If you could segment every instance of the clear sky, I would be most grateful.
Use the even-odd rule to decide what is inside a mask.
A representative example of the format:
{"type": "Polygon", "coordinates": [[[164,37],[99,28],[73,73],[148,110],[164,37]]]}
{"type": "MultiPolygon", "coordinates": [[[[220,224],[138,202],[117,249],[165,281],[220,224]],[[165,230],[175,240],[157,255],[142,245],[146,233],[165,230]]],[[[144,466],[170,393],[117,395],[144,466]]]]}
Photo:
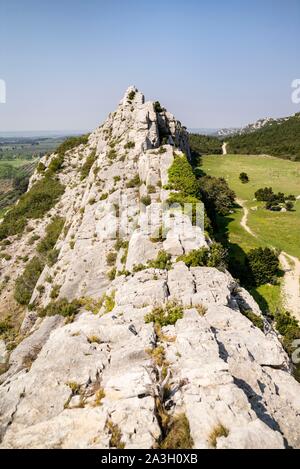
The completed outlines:
{"type": "Polygon", "coordinates": [[[291,82],[300,76],[300,0],[82,0],[0,0],[0,78],[7,82],[7,104],[0,104],[0,131],[27,130],[90,130],[102,122],[110,111],[114,110],[127,87],[132,83],[143,91],[147,99],[157,99],[188,127],[218,127],[239,126],[266,116],[277,117],[294,113],[300,110],[291,100],[291,82]]]}

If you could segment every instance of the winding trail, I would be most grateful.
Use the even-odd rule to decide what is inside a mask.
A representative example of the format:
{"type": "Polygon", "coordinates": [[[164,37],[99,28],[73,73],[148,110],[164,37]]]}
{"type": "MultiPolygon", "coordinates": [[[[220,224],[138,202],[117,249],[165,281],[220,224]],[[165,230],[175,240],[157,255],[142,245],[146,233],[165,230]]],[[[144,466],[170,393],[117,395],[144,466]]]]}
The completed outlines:
{"type": "Polygon", "coordinates": [[[289,311],[292,311],[296,318],[300,321],[300,262],[298,258],[291,256],[283,251],[279,257],[282,268],[285,272],[283,286],[283,295],[284,303],[286,307],[289,311]]]}
{"type": "MultiPolygon", "coordinates": [[[[281,252],[279,258],[284,274],[284,279],[282,285],[283,302],[286,309],[291,312],[300,322],[300,260],[296,257],[291,256],[285,252],[281,252]]],[[[240,199],[236,199],[237,204],[243,208],[243,216],[240,223],[244,230],[257,239],[257,236],[248,225],[249,209],[245,205],[245,201],[240,199]]]]}
{"type": "Polygon", "coordinates": [[[245,202],[241,199],[236,199],[236,203],[242,207],[243,209],[243,215],[242,219],[240,223],[243,228],[252,236],[256,238],[257,238],[257,236],[247,224],[249,212],[248,208],[245,206],[245,202]]]}
{"type": "Polygon", "coordinates": [[[227,155],[227,147],[228,143],[226,142],[224,142],[222,146],[222,149],[223,155],[227,155]]]}

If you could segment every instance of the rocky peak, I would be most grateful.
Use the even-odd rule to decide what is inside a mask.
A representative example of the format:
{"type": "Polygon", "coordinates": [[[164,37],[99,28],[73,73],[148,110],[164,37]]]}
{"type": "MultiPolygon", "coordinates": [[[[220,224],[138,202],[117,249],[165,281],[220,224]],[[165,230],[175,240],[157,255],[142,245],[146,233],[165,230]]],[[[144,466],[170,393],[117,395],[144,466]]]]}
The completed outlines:
{"type": "MultiPolygon", "coordinates": [[[[83,142],[44,158],[31,180],[31,191],[39,184],[60,183],[65,189],[47,212],[29,220],[30,229],[9,237],[8,251],[12,259],[3,261],[2,272],[9,280],[0,293],[2,304],[16,309],[23,323],[0,379],[0,434],[3,448],[108,448],[113,446],[129,448],[171,447],[220,448],[279,448],[300,446],[299,417],[299,386],[291,374],[291,364],[275,333],[248,292],[240,288],[225,269],[206,266],[188,266],[186,255],[200,251],[208,256],[214,245],[201,223],[195,223],[190,213],[169,206],[169,198],[185,195],[172,185],[170,168],[181,161],[186,171],[190,154],[187,132],[176,119],[157,102],[145,102],[144,97],[135,87],[129,87],[115,112],[83,142]],[[16,306],[13,296],[16,286],[30,295],[25,307],[16,306]],[[37,259],[38,271],[19,265],[19,256],[37,259]],[[175,429],[184,430],[184,441],[178,441],[175,429]],[[56,225],[61,227],[53,242],[56,225]]],[[[184,176],[177,167],[176,177],[184,176]]]]}

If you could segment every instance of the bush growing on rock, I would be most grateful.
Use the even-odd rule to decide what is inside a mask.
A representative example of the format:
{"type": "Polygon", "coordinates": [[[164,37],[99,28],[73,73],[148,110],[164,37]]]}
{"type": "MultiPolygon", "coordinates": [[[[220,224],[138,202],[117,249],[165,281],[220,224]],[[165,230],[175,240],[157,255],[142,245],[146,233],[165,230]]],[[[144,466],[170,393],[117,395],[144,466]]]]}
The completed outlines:
{"type": "Polygon", "coordinates": [[[81,175],[80,179],[83,180],[88,176],[92,167],[96,160],[96,150],[95,148],[87,158],[81,169],[81,175]]]}
{"type": "Polygon", "coordinates": [[[131,149],[135,148],[135,142],[130,141],[128,142],[124,145],[124,149],[131,149]]]}
{"type": "Polygon", "coordinates": [[[38,243],[37,248],[37,252],[46,257],[49,252],[53,249],[62,231],[65,221],[65,219],[61,217],[56,216],[53,219],[50,223],[46,228],[46,236],[38,243]]]}
{"type": "Polygon", "coordinates": [[[155,112],[160,113],[164,111],[164,107],[163,109],[159,101],[155,101],[153,105],[154,109],[155,112]]]}
{"type": "Polygon", "coordinates": [[[171,268],[171,255],[164,251],[165,250],[160,250],[158,254],[156,259],[148,262],[149,267],[157,269],[165,270],[170,270],[171,268]]]}
{"type": "Polygon", "coordinates": [[[78,313],[80,308],[80,303],[78,300],[74,300],[70,302],[65,298],[55,302],[51,302],[44,308],[39,310],[38,313],[40,317],[60,315],[66,317],[70,317],[78,313]]]}
{"type": "Polygon", "coordinates": [[[32,294],[39,277],[42,272],[44,265],[38,257],[34,257],[26,266],[23,273],[18,277],[15,284],[14,297],[19,304],[24,305],[28,305],[30,301],[32,294]]]}
{"type": "Polygon", "coordinates": [[[115,264],[117,257],[117,253],[115,252],[109,252],[107,255],[106,260],[108,265],[111,266],[115,264]]]}
{"type": "Polygon", "coordinates": [[[163,306],[158,306],[153,309],[153,311],[145,316],[145,323],[153,323],[158,326],[162,327],[170,325],[175,325],[178,320],[183,318],[183,306],[175,302],[170,302],[163,306]]]}
{"type": "Polygon", "coordinates": [[[169,184],[169,188],[173,190],[179,191],[183,196],[192,196],[197,198],[199,194],[199,186],[195,175],[192,168],[185,155],[180,156],[176,154],[174,156],[174,160],[168,171],[169,184]]]}
{"type": "Polygon", "coordinates": [[[67,139],[56,149],[55,153],[62,156],[68,151],[82,144],[84,144],[84,145],[88,143],[88,139],[90,134],[85,134],[81,136],[71,137],[67,139]]]}
{"type": "Polygon", "coordinates": [[[146,196],[141,197],[141,203],[146,206],[147,206],[151,205],[151,197],[148,195],[146,196]]]}
{"type": "Polygon", "coordinates": [[[141,182],[138,174],[136,174],[132,179],[127,182],[126,187],[129,188],[134,188],[139,186],[141,182]]]}
{"type": "Polygon", "coordinates": [[[23,232],[29,219],[34,219],[41,218],[54,206],[58,199],[64,193],[64,188],[58,180],[47,177],[45,177],[34,185],[27,193],[23,194],[19,200],[19,203],[7,212],[0,226],[0,240],[7,238],[9,236],[15,235],[23,232]]]}
{"type": "Polygon", "coordinates": [[[214,267],[220,269],[225,269],[227,264],[227,250],[219,243],[214,242],[209,248],[203,247],[197,250],[194,250],[187,254],[177,258],[177,262],[182,261],[189,267],[196,267],[201,266],[214,267]]]}

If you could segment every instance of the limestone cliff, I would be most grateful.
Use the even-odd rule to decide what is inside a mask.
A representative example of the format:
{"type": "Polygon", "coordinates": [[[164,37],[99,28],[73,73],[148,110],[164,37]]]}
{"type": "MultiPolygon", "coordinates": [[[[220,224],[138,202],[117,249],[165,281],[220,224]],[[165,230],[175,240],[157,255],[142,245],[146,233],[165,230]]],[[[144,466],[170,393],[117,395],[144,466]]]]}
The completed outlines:
{"type": "MultiPolygon", "coordinates": [[[[14,282],[20,274],[19,256],[31,257],[36,254],[32,236],[43,238],[52,219],[59,216],[64,225],[55,247],[55,261],[43,263],[25,315],[17,345],[10,354],[5,371],[0,377],[0,422],[1,448],[107,448],[111,447],[142,448],[181,446],[199,448],[300,448],[300,386],[290,374],[291,365],[276,334],[264,318],[252,297],[235,282],[228,272],[209,267],[189,267],[177,258],[199,248],[210,248],[211,241],[201,225],[195,224],[189,215],[180,211],[164,213],[162,209],[170,194],[168,170],[176,157],[190,156],[187,132],[178,121],[157,103],[145,102],[144,97],[136,88],[130,87],[115,112],[89,136],[87,142],[64,153],[57,176],[65,191],[44,217],[30,220],[31,229],[10,238],[7,250],[11,258],[3,261],[1,274],[5,280],[0,293],[1,309],[16,309],[13,293],[14,282]],[[179,442],[170,436],[177,424],[185,428],[185,441],[179,442]],[[258,319],[253,323],[246,317],[249,310],[258,319]]],[[[57,154],[42,159],[43,167],[32,176],[30,187],[41,181],[57,154]]]]}

